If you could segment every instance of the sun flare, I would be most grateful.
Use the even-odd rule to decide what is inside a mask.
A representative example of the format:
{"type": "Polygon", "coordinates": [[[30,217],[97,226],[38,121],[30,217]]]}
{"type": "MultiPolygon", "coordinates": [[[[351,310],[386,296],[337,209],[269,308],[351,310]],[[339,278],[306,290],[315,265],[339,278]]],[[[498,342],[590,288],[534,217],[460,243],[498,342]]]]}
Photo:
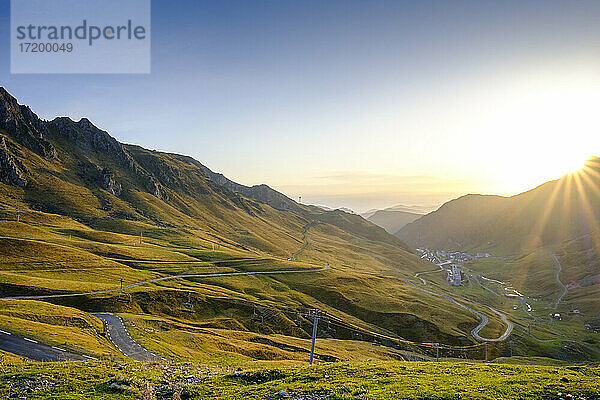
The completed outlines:
{"type": "Polygon", "coordinates": [[[585,152],[574,152],[571,154],[565,154],[560,160],[556,160],[556,169],[560,169],[564,174],[568,174],[577,172],[583,169],[586,163],[591,156],[591,155],[585,152]]]}

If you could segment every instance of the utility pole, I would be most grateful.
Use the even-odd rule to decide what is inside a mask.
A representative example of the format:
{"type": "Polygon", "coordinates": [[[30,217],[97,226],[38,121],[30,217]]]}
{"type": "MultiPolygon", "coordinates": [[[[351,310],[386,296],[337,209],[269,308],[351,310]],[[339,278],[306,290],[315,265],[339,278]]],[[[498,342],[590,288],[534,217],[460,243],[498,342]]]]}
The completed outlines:
{"type": "Polygon", "coordinates": [[[488,342],[485,342],[485,361],[487,364],[488,360],[488,342]]]}
{"type": "Polygon", "coordinates": [[[123,292],[123,278],[121,278],[120,281],[120,291],[123,292]]]}
{"type": "Polygon", "coordinates": [[[314,356],[315,342],[316,341],[317,329],[318,321],[319,317],[324,317],[324,313],[323,315],[320,310],[314,309],[310,311],[309,315],[312,314],[313,318],[313,324],[312,341],[311,348],[309,365],[312,365],[314,356]]]}

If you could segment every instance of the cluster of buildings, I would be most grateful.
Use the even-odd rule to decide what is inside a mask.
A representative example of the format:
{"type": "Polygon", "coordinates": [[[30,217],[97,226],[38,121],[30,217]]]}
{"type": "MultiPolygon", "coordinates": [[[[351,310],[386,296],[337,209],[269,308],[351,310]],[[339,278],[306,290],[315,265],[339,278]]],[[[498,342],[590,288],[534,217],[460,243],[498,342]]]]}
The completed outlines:
{"type": "Polygon", "coordinates": [[[462,266],[459,264],[451,264],[451,268],[448,272],[447,282],[451,285],[454,286],[459,286],[462,284],[464,276],[462,270],[462,266]]]}
{"type": "Polygon", "coordinates": [[[462,271],[462,263],[480,258],[487,258],[491,256],[489,253],[478,253],[474,255],[465,252],[457,251],[431,250],[426,248],[417,248],[417,251],[421,254],[421,258],[431,262],[446,270],[448,274],[447,281],[450,285],[457,286],[462,285],[464,278],[464,274],[462,271]]]}
{"type": "Polygon", "coordinates": [[[425,248],[418,248],[417,251],[421,254],[421,258],[426,259],[431,262],[437,265],[444,265],[454,263],[458,263],[458,264],[480,258],[487,258],[492,256],[488,253],[478,253],[475,255],[466,252],[454,251],[432,250],[425,248]]]}

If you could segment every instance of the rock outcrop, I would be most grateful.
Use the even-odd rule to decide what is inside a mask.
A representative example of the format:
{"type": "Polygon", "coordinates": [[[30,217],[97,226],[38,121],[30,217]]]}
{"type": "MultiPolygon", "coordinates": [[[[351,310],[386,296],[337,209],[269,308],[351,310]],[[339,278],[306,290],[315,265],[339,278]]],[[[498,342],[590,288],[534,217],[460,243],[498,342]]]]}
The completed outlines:
{"type": "Polygon", "coordinates": [[[86,117],[76,122],[67,117],[58,117],[49,122],[50,128],[57,134],[66,138],[78,147],[104,153],[119,161],[120,164],[131,170],[136,170],[135,162],[129,154],[125,150],[122,145],[107,132],[98,128],[90,122],[86,117]]]}
{"type": "Polygon", "coordinates": [[[4,137],[0,138],[0,182],[14,186],[24,187],[27,185],[27,181],[22,171],[26,171],[23,165],[12,157],[8,150],[8,146],[4,137]]]}
{"type": "MultiPolygon", "coordinates": [[[[174,174],[160,174],[162,171],[158,170],[159,176],[157,176],[142,165],[128,152],[126,148],[107,132],[98,128],[85,117],[76,122],[67,117],[58,117],[49,122],[50,128],[56,134],[65,138],[80,148],[102,154],[115,161],[117,165],[124,167],[140,179],[144,183],[146,191],[159,199],[164,200],[168,198],[166,192],[160,182],[169,180],[173,178],[174,174]]],[[[100,186],[114,195],[119,196],[122,191],[122,187],[116,180],[111,169],[101,169],[100,174],[100,186]]]]}
{"type": "Polygon", "coordinates": [[[100,183],[101,187],[117,197],[121,194],[122,188],[119,182],[116,181],[114,173],[110,169],[106,168],[102,170],[100,176],[100,183]]]}
{"type": "Polygon", "coordinates": [[[48,134],[48,130],[45,123],[34,114],[29,107],[23,105],[19,105],[16,99],[9,94],[4,88],[0,87],[0,129],[4,130],[19,143],[26,147],[30,150],[43,157],[57,159],[57,154],[55,148],[46,138],[48,134]]]}

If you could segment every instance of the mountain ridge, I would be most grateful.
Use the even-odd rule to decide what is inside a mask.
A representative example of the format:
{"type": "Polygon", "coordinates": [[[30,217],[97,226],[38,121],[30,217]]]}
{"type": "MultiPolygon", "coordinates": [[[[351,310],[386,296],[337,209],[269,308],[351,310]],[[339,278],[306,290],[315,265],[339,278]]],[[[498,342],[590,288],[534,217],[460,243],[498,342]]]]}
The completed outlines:
{"type": "MultiPolygon", "coordinates": [[[[89,214],[101,214],[103,208],[112,210],[112,218],[143,219],[153,215],[150,210],[142,211],[131,205],[139,202],[141,193],[146,192],[164,203],[163,209],[168,205],[188,216],[220,218],[224,213],[215,211],[221,206],[241,210],[250,217],[263,218],[266,206],[280,212],[290,212],[296,215],[292,219],[303,218],[318,222],[329,223],[360,237],[375,239],[411,251],[407,245],[378,227],[346,213],[324,211],[312,206],[301,205],[279,192],[264,184],[249,187],[239,184],[219,173],[213,171],[194,158],[184,155],[147,150],[140,146],[120,143],[106,131],[99,128],[86,118],[75,121],[68,117],[57,117],[49,121],[42,120],[28,107],[20,104],[4,88],[0,87],[0,128],[5,131],[0,143],[0,181],[22,187],[29,193],[35,193],[40,184],[37,178],[44,176],[42,180],[60,180],[62,184],[75,185],[85,192],[86,201],[82,203],[84,207],[69,207],[65,205],[73,201],[64,193],[57,194],[58,201],[46,201],[40,193],[28,196],[33,207],[40,210],[62,212],[71,216],[76,209],[80,218],[89,219],[89,214]],[[17,149],[20,144],[42,158],[38,164],[47,164],[41,169],[30,167],[33,157],[28,157],[17,149]],[[100,203],[100,207],[89,209],[92,202],[100,203]],[[190,208],[201,208],[206,210],[198,215],[198,211],[190,208]],[[111,198],[97,190],[105,191],[116,198],[111,198]],[[52,176],[45,173],[56,168],[52,176]]],[[[56,187],[49,187],[49,192],[55,191],[56,187]]]]}
{"type": "Polygon", "coordinates": [[[511,253],[519,252],[524,242],[531,246],[557,244],[564,240],[588,233],[597,227],[600,215],[597,211],[600,200],[598,188],[600,158],[593,156],[587,162],[585,167],[577,173],[567,174],[558,179],[546,182],[530,190],[508,197],[492,195],[468,194],[443,204],[439,209],[418,219],[399,230],[395,235],[412,245],[451,250],[495,250],[511,253]]]}

